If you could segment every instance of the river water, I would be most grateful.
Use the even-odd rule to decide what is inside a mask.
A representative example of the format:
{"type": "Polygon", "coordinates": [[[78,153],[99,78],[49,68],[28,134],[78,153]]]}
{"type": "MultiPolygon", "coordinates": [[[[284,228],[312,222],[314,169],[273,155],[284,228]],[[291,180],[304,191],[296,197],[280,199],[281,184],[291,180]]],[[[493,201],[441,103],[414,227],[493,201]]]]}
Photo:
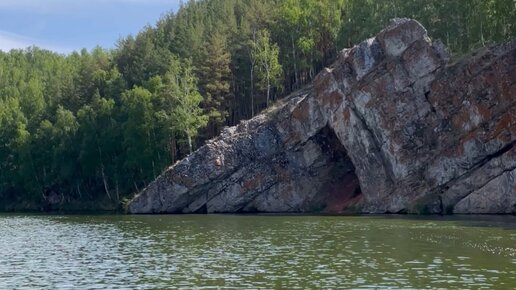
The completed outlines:
{"type": "Polygon", "coordinates": [[[0,215],[0,289],[200,289],[252,289],[405,288],[481,288],[516,289],[516,217],[489,217],[441,218],[304,216],[251,216],[221,215],[172,216],[9,215],[0,215]]]}

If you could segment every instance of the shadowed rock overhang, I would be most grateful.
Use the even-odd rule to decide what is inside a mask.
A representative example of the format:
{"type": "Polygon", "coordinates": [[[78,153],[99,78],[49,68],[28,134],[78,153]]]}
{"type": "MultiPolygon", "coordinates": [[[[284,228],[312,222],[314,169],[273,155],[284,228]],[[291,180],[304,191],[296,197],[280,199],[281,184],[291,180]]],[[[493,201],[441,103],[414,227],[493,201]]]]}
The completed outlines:
{"type": "Polygon", "coordinates": [[[312,85],[288,97],[274,108],[234,127],[224,129],[220,136],[212,140],[189,156],[169,168],[129,203],[129,213],[202,213],[274,212],[379,213],[516,213],[516,72],[516,42],[482,49],[452,65],[448,65],[448,54],[442,43],[429,40],[425,29],[418,22],[408,19],[396,19],[376,36],[341,52],[336,62],[317,76],[312,85]]]}

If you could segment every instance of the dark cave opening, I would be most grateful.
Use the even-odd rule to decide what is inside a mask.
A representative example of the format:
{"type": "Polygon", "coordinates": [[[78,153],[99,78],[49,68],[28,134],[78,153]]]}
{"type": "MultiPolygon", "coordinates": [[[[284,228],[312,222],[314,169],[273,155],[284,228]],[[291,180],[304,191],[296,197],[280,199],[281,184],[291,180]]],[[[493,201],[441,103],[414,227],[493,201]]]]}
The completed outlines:
{"type": "Polygon", "coordinates": [[[327,181],[316,197],[315,203],[320,211],[326,213],[338,213],[355,212],[354,207],[363,197],[359,179],[356,174],[354,165],[346,150],[332,128],[326,126],[317,133],[313,139],[321,148],[323,152],[327,157],[327,172],[328,176],[327,181]]]}
{"type": "Polygon", "coordinates": [[[206,214],[208,213],[207,204],[208,203],[204,203],[203,205],[194,212],[194,214],[206,214]]]}

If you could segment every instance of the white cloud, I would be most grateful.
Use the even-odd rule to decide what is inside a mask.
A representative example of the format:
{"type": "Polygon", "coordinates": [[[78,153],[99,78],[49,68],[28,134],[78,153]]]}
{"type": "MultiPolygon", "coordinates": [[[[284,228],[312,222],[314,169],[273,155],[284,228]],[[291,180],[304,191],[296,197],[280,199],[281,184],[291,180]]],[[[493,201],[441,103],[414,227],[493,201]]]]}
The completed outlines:
{"type": "MultiPolygon", "coordinates": [[[[62,53],[67,53],[72,51],[81,47],[88,47],[88,44],[73,45],[70,40],[63,37],[59,40],[52,41],[44,39],[42,35],[49,35],[44,31],[49,31],[52,27],[46,27],[45,23],[49,22],[54,25],[62,22],[59,17],[66,16],[66,24],[64,25],[83,25],[82,22],[75,24],[70,18],[70,16],[80,18],[83,22],[87,19],[96,23],[103,23],[104,19],[110,15],[116,15],[119,26],[124,13],[124,8],[133,8],[127,11],[143,11],[147,8],[166,11],[170,9],[177,9],[181,0],[0,0],[0,18],[2,14],[17,15],[22,15],[27,18],[24,26],[26,35],[22,35],[3,30],[1,29],[13,30],[0,26],[0,50],[5,51],[15,48],[26,48],[33,45],[62,53]],[[101,15],[100,20],[95,19],[96,15],[101,15]],[[32,15],[34,19],[30,19],[32,15]]],[[[58,29],[53,31],[59,36],[58,29]]]]}
{"type": "Polygon", "coordinates": [[[14,48],[24,48],[31,45],[31,44],[30,40],[18,35],[2,31],[0,31],[0,50],[4,51],[8,51],[14,48]]]}
{"type": "Polygon", "coordinates": [[[73,51],[73,49],[68,48],[61,46],[45,42],[37,39],[31,38],[25,36],[4,31],[0,31],[0,50],[7,52],[13,49],[24,49],[31,46],[38,46],[38,47],[58,52],[59,53],[68,53],[73,51]]]}
{"type": "Polygon", "coordinates": [[[147,6],[162,5],[170,5],[170,7],[176,7],[180,2],[180,0],[0,0],[0,9],[21,10],[31,10],[31,12],[47,13],[67,11],[87,7],[93,7],[108,4],[131,5],[147,6]]]}

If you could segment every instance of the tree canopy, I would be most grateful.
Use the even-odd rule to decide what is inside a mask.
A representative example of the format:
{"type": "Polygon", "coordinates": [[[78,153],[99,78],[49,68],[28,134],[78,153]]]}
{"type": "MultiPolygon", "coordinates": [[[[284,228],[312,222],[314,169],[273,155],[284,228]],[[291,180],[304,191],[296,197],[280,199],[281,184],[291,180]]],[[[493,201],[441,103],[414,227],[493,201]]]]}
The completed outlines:
{"type": "Polygon", "coordinates": [[[388,1],[366,0],[191,0],[184,3],[178,11],[165,14],[155,25],[145,27],[136,35],[121,39],[114,50],[106,50],[99,47],[63,55],[34,47],[0,53],[0,205],[0,209],[39,209],[57,196],[56,208],[114,208],[125,198],[142,189],[168,166],[188,154],[206,140],[215,136],[225,126],[233,125],[256,114],[271,102],[309,83],[319,70],[333,61],[341,48],[349,47],[379,31],[392,17],[411,17],[425,25],[431,37],[441,39],[457,57],[476,48],[510,40],[516,35],[516,3],[512,0],[396,0],[388,1]]]}

